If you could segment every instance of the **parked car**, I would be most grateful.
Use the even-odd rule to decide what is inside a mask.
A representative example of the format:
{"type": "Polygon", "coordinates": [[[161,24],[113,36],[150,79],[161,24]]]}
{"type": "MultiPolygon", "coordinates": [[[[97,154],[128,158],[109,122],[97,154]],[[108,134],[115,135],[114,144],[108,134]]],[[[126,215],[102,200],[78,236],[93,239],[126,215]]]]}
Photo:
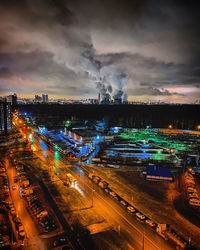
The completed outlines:
{"type": "Polygon", "coordinates": [[[130,206],[127,207],[127,208],[129,212],[134,213],[136,211],[134,207],[130,206]]]}
{"type": "Polygon", "coordinates": [[[112,191],[109,193],[112,198],[113,196],[113,198],[117,196],[115,192],[112,191]]]}
{"type": "Polygon", "coordinates": [[[140,220],[144,220],[145,218],[145,217],[142,213],[138,212],[136,213],[136,217],[140,219],[140,220]]]}
{"type": "Polygon", "coordinates": [[[126,201],[122,200],[119,202],[124,206],[126,207],[128,204],[126,201]]]}
{"type": "Polygon", "coordinates": [[[10,212],[12,216],[16,215],[16,212],[14,207],[11,207],[10,210],[10,212]]]}
{"type": "Polygon", "coordinates": [[[18,229],[18,233],[20,237],[20,238],[24,238],[25,236],[25,231],[23,226],[21,225],[18,229]]]}
{"type": "Polygon", "coordinates": [[[111,191],[107,188],[103,190],[107,193],[108,193],[111,191]]]}
{"type": "Polygon", "coordinates": [[[16,217],[14,220],[16,226],[18,229],[21,225],[22,227],[22,225],[21,221],[19,217],[16,217]]]}
{"type": "Polygon", "coordinates": [[[37,213],[37,218],[40,218],[48,215],[48,212],[45,210],[41,211],[38,215],[37,213]]]}
{"type": "Polygon", "coordinates": [[[151,227],[155,227],[157,225],[151,220],[147,219],[146,221],[145,219],[145,223],[151,227]]]}

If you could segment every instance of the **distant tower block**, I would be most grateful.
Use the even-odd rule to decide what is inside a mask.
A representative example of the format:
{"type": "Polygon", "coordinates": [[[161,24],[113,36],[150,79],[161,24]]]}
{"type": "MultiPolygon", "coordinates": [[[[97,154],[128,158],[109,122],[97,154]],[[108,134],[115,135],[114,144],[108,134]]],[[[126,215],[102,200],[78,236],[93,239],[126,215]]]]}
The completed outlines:
{"type": "Polygon", "coordinates": [[[100,103],[101,99],[101,95],[99,91],[98,98],[98,103],[100,103]]]}

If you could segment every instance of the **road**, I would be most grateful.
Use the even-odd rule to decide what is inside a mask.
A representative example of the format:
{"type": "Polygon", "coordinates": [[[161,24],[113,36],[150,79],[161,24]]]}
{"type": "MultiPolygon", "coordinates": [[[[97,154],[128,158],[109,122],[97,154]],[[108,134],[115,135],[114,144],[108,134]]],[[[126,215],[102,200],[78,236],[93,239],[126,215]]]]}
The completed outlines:
{"type": "Polygon", "coordinates": [[[16,169],[9,162],[7,158],[6,160],[6,166],[8,178],[9,178],[10,188],[11,197],[15,206],[17,215],[20,218],[25,229],[26,234],[24,249],[41,250],[45,250],[47,249],[45,241],[40,238],[39,236],[39,232],[32,218],[26,208],[26,203],[20,196],[20,195],[19,191],[20,187],[18,183],[14,183],[13,178],[13,177],[17,175],[16,169]],[[17,189],[16,190],[12,190],[12,185],[16,185],[17,189]]]}
{"type": "Polygon", "coordinates": [[[106,193],[91,182],[86,175],[82,169],[75,162],[71,168],[65,166],[69,164],[58,152],[50,151],[48,147],[41,139],[34,135],[34,139],[32,147],[35,151],[34,153],[43,161],[48,161],[51,166],[56,166],[57,169],[71,171],[78,181],[78,185],[77,190],[80,190],[83,195],[88,199],[93,200],[93,205],[97,212],[102,216],[116,229],[122,234],[125,234],[129,241],[132,246],[136,249],[142,249],[144,243],[145,249],[173,249],[165,241],[154,232],[145,225],[143,223],[139,222],[132,216],[125,211],[118,202],[110,198],[106,193]]]}

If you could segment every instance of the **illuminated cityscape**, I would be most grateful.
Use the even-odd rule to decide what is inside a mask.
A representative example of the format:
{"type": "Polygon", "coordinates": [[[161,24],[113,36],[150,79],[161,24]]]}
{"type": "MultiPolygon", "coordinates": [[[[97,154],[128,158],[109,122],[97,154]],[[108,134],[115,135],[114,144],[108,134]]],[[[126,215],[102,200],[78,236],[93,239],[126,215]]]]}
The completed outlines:
{"type": "Polygon", "coordinates": [[[200,249],[200,74],[199,53],[200,49],[199,22],[199,3],[184,1],[173,1],[135,0],[131,2],[119,0],[99,1],[29,0],[17,1],[7,0],[0,3],[0,191],[0,249],[27,250],[113,250],[117,249],[126,250],[189,250],[200,249]]]}

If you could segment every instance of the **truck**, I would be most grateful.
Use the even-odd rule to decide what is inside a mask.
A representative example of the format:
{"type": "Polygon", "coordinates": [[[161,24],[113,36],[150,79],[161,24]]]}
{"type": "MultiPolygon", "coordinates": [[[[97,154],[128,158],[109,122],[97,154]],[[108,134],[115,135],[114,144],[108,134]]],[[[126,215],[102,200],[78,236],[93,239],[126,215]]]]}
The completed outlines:
{"type": "Polygon", "coordinates": [[[156,228],[156,232],[162,237],[166,240],[170,240],[178,247],[182,249],[186,248],[187,244],[187,242],[182,238],[173,230],[171,229],[169,224],[158,224],[156,228]]]}

